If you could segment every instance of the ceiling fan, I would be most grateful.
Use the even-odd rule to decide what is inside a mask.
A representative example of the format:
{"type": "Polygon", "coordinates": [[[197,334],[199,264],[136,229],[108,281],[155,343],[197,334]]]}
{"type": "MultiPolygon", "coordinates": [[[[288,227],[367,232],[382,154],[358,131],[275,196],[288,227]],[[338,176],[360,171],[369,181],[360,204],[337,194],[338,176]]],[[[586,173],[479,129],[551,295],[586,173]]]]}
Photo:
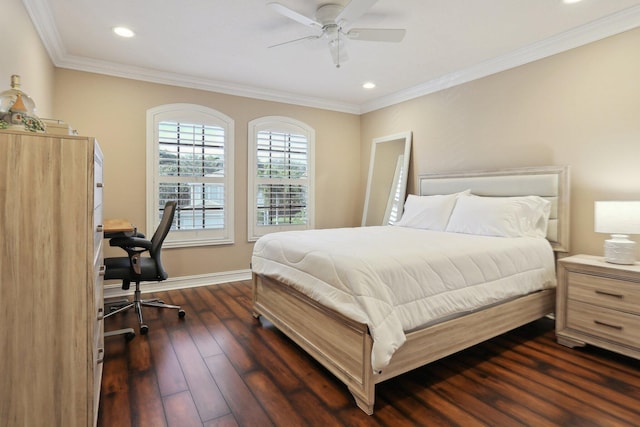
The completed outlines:
{"type": "Polygon", "coordinates": [[[276,12],[295,21],[321,31],[316,34],[269,46],[271,48],[305,40],[318,39],[323,38],[327,40],[329,48],[334,63],[338,69],[341,63],[348,59],[345,47],[345,39],[382,42],[400,42],[404,37],[406,29],[365,28],[352,28],[347,30],[349,24],[364,15],[378,0],[351,0],[346,6],[330,3],[319,6],[313,19],[293,10],[277,2],[270,2],[266,5],[276,12]]]}

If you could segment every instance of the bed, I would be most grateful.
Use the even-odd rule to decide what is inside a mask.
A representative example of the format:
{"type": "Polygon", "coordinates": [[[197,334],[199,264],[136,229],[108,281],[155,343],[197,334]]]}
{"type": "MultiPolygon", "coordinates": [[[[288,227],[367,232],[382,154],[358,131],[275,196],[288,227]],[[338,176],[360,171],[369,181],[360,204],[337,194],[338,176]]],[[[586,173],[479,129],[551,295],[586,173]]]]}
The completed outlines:
{"type": "MultiPolygon", "coordinates": [[[[389,281],[406,276],[415,282],[425,281],[427,277],[440,278],[446,283],[447,271],[424,271],[415,267],[422,261],[422,254],[402,253],[401,242],[408,242],[403,246],[420,245],[427,232],[430,238],[445,239],[449,236],[451,241],[437,240],[437,245],[462,248],[467,244],[460,233],[422,230],[393,226],[330,230],[310,230],[310,242],[325,241],[330,246],[343,239],[361,241],[361,246],[343,252],[307,245],[304,234],[281,234],[266,241],[280,249],[269,255],[264,242],[258,241],[252,258],[253,274],[253,308],[255,317],[263,316],[325,367],[348,387],[358,406],[367,414],[373,414],[376,384],[516,328],[553,312],[555,301],[555,254],[569,251],[569,170],[566,165],[502,170],[420,175],[417,184],[417,196],[429,196],[471,193],[485,200],[496,200],[521,196],[534,196],[545,201],[548,216],[544,225],[544,238],[523,238],[515,239],[491,238],[505,245],[522,241],[522,245],[547,246],[534,250],[541,255],[514,256],[521,248],[502,247],[502,255],[464,257],[480,270],[474,274],[468,273],[470,277],[493,275],[491,267],[482,267],[483,257],[493,262],[494,270],[510,270],[502,266],[522,263],[539,256],[538,265],[525,266],[526,274],[534,277],[517,274],[515,282],[527,284],[519,294],[505,294],[500,301],[486,297],[481,308],[463,307],[462,312],[455,314],[444,310],[428,319],[416,319],[402,311],[390,311],[378,297],[351,283],[369,280],[367,276],[389,281]],[[343,306],[341,293],[333,292],[338,298],[326,298],[314,291],[333,278],[339,282],[348,282],[356,291],[343,306]],[[379,237],[399,255],[387,263],[383,257],[376,258],[372,247],[379,245],[379,237]],[[360,265],[354,268],[323,264],[330,257],[332,262],[360,265]],[[385,269],[394,263],[401,264],[408,274],[385,269]],[[289,265],[290,274],[272,266],[281,263],[289,265]],[[535,281],[545,281],[538,289],[527,287],[535,281]],[[386,271],[370,273],[373,264],[386,271]],[[289,249],[304,252],[282,252],[287,245],[296,247],[289,249]],[[399,337],[395,323],[402,323],[399,337]],[[364,253],[375,258],[356,258],[364,253]],[[311,267],[306,270],[300,266],[306,264],[311,267]],[[287,236],[294,244],[286,243],[287,236]]],[[[418,305],[419,313],[437,311],[437,306],[424,306],[422,296],[416,297],[415,303],[393,295],[404,306],[418,305]]],[[[454,259],[439,263],[445,266],[461,262],[454,259]]],[[[497,276],[490,284],[502,284],[503,278],[497,276]]]]}

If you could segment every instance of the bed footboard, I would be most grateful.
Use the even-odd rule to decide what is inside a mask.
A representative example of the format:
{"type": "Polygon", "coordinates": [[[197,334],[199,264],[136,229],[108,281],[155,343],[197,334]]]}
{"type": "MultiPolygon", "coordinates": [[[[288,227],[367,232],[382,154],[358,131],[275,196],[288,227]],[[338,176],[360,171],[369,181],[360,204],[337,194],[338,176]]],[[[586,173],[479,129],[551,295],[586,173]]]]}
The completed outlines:
{"type": "Polygon", "coordinates": [[[367,327],[323,306],[292,288],[273,279],[253,273],[253,308],[255,317],[263,316],[327,369],[348,387],[358,407],[371,416],[374,408],[376,384],[429,363],[533,321],[553,312],[555,304],[555,289],[548,289],[479,311],[406,334],[408,340],[394,355],[389,365],[380,373],[374,374],[371,365],[372,340],[367,327]]]}
{"type": "Polygon", "coordinates": [[[374,398],[374,382],[372,377],[371,358],[372,340],[367,327],[323,306],[288,286],[265,276],[253,274],[253,308],[255,317],[263,316],[326,368],[347,386],[361,409],[368,414],[373,414],[374,398]]]}

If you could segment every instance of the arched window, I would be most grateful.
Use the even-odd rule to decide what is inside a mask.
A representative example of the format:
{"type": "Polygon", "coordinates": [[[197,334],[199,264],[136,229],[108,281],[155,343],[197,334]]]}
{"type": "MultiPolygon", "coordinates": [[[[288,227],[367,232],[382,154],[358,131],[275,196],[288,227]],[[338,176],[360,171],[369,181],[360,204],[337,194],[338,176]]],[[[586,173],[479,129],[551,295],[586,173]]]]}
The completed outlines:
{"type": "Polygon", "coordinates": [[[149,109],[147,115],[147,230],[155,230],[162,215],[162,210],[167,200],[178,200],[178,206],[172,228],[165,242],[166,247],[210,245],[233,243],[233,193],[233,167],[234,123],[231,118],[213,109],[193,104],[168,104],[149,109]]]}
{"type": "Polygon", "coordinates": [[[249,159],[248,170],[248,240],[253,241],[265,234],[276,231],[310,229],[314,227],[314,157],[315,131],[304,123],[287,117],[271,116],[255,119],[249,123],[248,132],[249,137],[248,146],[249,159]]]}

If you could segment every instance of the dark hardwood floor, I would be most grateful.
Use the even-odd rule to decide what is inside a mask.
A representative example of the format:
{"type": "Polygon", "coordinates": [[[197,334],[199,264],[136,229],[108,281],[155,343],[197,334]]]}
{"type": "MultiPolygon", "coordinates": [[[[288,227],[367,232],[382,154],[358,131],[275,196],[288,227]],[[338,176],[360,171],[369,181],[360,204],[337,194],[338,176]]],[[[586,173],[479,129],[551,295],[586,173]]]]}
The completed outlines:
{"type": "MultiPolygon", "coordinates": [[[[487,342],[378,385],[374,416],[368,416],[358,409],[347,388],[272,326],[262,324],[251,316],[251,282],[239,282],[160,293],[154,295],[182,306],[188,312],[184,320],[179,320],[176,312],[145,307],[144,314],[150,329],[147,336],[137,335],[129,344],[120,336],[107,338],[98,426],[145,426],[387,426],[640,426],[640,361],[595,348],[569,349],[556,344],[552,320],[543,319],[487,342]]],[[[105,330],[136,325],[136,313],[130,312],[107,319],[105,330]]]]}

